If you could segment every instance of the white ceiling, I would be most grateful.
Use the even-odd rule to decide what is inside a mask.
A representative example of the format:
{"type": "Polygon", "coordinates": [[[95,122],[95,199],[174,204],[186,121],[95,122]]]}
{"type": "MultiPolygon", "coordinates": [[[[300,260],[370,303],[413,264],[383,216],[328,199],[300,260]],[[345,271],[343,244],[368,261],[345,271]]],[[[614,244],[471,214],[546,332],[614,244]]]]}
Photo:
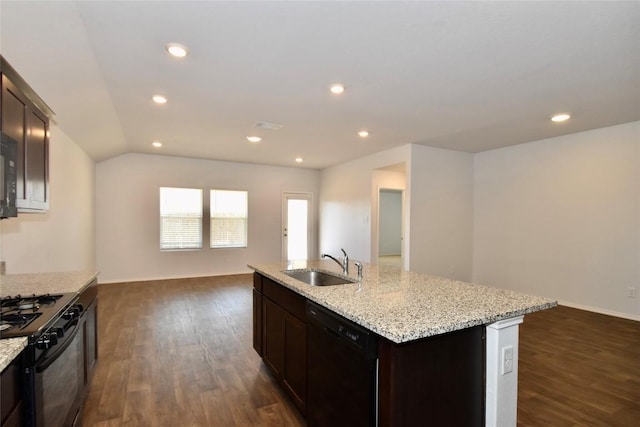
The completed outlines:
{"type": "Polygon", "coordinates": [[[129,151],[277,165],[294,166],[297,155],[306,159],[299,167],[320,168],[409,143],[476,152],[640,119],[640,2],[354,2],[76,1],[0,1],[0,52],[55,111],[57,125],[97,162],[129,151]],[[167,42],[179,42],[190,47],[190,55],[181,61],[169,57],[163,49],[167,42]],[[567,111],[573,115],[571,121],[558,125],[549,121],[550,114],[567,111]],[[341,97],[329,94],[328,85],[342,81],[348,89],[341,97]],[[253,129],[258,120],[285,126],[277,131],[253,129]],[[168,105],[154,106],[150,97],[158,92],[168,97],[168,105]],[[244,137],[258,133],[264,141],[252,145],[244,137]],[[364,141],[355,134],[363,127],[372,134],[364,141]],[[156,139],[165,143],[159,151],[149,145],[156,139]]]}

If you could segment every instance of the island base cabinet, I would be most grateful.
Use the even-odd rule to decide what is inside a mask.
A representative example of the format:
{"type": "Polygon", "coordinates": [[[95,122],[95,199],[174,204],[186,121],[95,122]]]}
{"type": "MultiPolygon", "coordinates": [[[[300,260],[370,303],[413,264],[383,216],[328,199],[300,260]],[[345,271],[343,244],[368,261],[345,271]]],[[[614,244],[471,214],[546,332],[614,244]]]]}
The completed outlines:
{"type": "Polygon", "coordinates": [[[288,393],[299,410],[304,414],[306,410],[306,325],[267,298],[263,298],[263,325],[264,329],[263,348],[263,359],[283,387],[288,393]]]}
{"type": "Polygon", "coordinates": [[[477,326],[472,328],[402,344],[396,344],[384,339],[379,340],[379,426],[389,427],[414,426],[484,426],[484,326],[477,326]]]}
{"type": "Polygon", "coordinates": [[[274,374],[278,377],[282,377],[285,367],[285,336],[286,320],[285,322],[286,313],[281,307],[266,298],[263,298],[263,306],[262,310],[264,314],[263,320],[264,336],[264,341],[263,358],[274,374]]]}
{"type": "Polygon", "coordinates": [[[262,276],[260,281],[254,281],[254,316],[261,315],[261,321],[254,320],[254,328],[261,328],[262,336],[258,339],[254,329],[254,346],[280,385],[287,393],[302,414],[306,414],[307,374],[307,327],[304,319],[305,299],[299,295],[262,276]],[[257,291],[256,283],[262,284],[262,293],[257,291]],[[261,309],[256,308],[256,304],[261,299],[261,309]]]}
{"type": "Polygon", "coordinates": [[[256,289],[253,289],[253,347],[256,352],[261,356],[263,355],[262,344],[262,293],[256,289]]]}

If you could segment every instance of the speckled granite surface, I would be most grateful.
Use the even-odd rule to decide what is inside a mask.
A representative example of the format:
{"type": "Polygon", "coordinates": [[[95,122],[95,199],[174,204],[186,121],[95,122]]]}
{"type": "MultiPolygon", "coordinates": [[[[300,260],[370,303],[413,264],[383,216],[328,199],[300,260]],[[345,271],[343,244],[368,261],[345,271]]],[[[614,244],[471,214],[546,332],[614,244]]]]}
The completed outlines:
{"type": "MultiPolygon", "coordinates": [[[[309,268],[339,273],[341,269],[331,260],[271,264],[249,264],[249,268],[261,273],[277,282],[396,343],[401,343],[488,323],[550,308],[557,305],[557,301],[507,290],[494,288],[401,270],[395,267],[364,264],[363,279],[361,283],[320,287],[311,286],[287,276],[281,270],[309,268]]],[[[350,265],[350,278],[355,278],[356,266],[350,265]]]]}
{"type": "Polygon", "coordinates": [[[19,338],[14,338],[4,339],[0,340],[0,372],[6,368],[20,353],[26,346],[27,342],[27,337],[21,337],[19,338]]]}
{"type": "MultiPolygon", "coordinates": [[[[0,275],[0,297],[20,295],[26,296],[27,295],[49,293],[79,293],[85,289],[97,276],[98,272],[90,270],[82,271],[51,273],[18,274],[0,275]]],[[[11,338],[0,340],[0,370],[4,369],[20,352],[26,346],[27,338],[11,338]]]]}
{"type": "Polygon", "coordinates": [[[81,271],[50,273],[16,274],[4,275],[0,276],[0,297],[9,296],[14,296],[18,294],[25,295],[49,293],[79,293],[97,276],[98,272],[91,270],[81,271]]]}

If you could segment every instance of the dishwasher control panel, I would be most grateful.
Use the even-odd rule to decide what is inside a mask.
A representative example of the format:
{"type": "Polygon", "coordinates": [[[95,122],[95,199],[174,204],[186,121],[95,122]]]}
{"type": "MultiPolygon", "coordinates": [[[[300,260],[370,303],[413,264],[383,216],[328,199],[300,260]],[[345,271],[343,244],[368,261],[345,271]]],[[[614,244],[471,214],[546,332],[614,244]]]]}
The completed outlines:
{"type": "Polygon", "coordinates": [[[377,358],[377,338],[375,333],[328,309],[310,301],[307,301],[306,311],[307,315],[307,320],[324,329],[327,333],[332,334],[337,338],[341,339],[349,343],[362,353],[368,359],[377,358]]]}

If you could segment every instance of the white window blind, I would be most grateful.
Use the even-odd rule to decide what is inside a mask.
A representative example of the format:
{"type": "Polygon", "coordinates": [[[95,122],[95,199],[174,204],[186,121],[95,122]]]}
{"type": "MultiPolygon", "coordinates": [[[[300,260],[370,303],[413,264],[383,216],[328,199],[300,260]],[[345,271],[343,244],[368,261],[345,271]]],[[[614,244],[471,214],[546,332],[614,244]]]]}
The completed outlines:
{"type": "Polygon", "coordinates": [[[247,247],[248,198],[248,193],[244,191],[210,190],[211,234],[211,240],[210,244],[211,248],[242,247],[247,247]]]}
{"type": "Polygon", "coordinates": [[[160,187],[160,246],[161,250],[184,249],[197,249],[202,248],[202,189],[160,187]]]}

